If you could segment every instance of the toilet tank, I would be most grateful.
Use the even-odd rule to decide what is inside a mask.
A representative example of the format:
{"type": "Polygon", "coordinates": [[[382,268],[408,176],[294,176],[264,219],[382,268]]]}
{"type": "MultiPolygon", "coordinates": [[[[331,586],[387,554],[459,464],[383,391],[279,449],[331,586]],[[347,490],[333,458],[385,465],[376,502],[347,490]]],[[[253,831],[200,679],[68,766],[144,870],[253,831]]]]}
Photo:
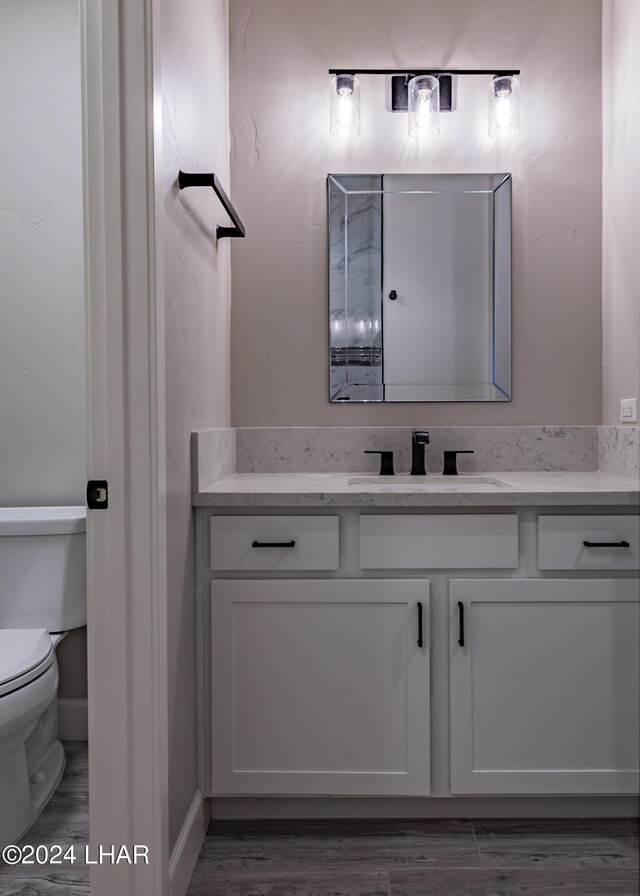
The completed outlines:
{"type": "Polygon", "coordinates": [[[52,632],[62,631],[86,625],[86,507],[80,506],[35,508],[30,507],[0,508],[0,628],[45,628],[52,632]]]}

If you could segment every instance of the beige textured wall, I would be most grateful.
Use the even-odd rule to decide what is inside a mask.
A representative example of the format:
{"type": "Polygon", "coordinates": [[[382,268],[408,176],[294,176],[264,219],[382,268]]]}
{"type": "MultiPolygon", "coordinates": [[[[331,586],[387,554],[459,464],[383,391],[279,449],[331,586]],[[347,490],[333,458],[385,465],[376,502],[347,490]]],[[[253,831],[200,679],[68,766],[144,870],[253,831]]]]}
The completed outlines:
{"type": "Polygon", "coordinates": [[[190,432],[199,428],[229,424],[229,241],[215,242],[215,224],[227,222],[212,189],[194,188],[180,193],[175,186],[178,170],[215,172],[225,186],[229,183],[228,17],[226,0],[185,0],[181,4],[162,0],[161,67],[163,118],[163,159],[157,182],[158,199],[164,214],[159,222],[160,247],[164,246],[165,329],[166,333],[167,519],[169,714],[169,841],[173,848],[197,787],[195,625],[195,546],[190,477],[190,432]]]}
{"type": "Polygon", "coordinates": [[[640,69],[638,65],[638,50],[640,46],[640,2],[636,0],[604,0],[603,9],[603,349],[603,423],[611,425],[620,424],[620,399],[638,397],[640,392],[640,246],[638,236],[638,209],[640,205],[640,69]]]}
{"type": "Polygon", "coordinates": [[[431,424],[493,424],[599,423],[601,415],[601,0],[368,0],[230,0],[232,198],[247,223],[247,238],[232,248],[232,423],[237,426],[310,425],[396,425],[428,420],[431,424]],[[328,172],[506,171],[514,175],[513,312],[514,401],[510,404],[332,405],[328,404],[326,228],[325,179],[328,172]],[[328,136],[328,67],[351,66],[364,68],[413,66],[522,68],[522,134],[504,149],[486,138],[486,79],[458,79],[458,111],[442,119],[442,133],[427,151],[407,137],[405,115],[386,113],[384,78],[362,79],[362,135],[345,143],[328,136]]]}

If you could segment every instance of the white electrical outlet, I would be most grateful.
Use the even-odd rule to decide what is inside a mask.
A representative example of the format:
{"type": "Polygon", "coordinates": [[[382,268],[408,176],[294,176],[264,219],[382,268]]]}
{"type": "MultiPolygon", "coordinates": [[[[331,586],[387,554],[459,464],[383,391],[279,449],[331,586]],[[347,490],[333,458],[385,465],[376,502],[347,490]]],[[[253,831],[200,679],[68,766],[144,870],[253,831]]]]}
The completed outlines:
{"type": "Polygon", "coordinates": [[[621,422],[630,423],[638,423],[638,401],[637,397],[632,399],[622,399],[620,402],[620,418],[621,422]]]}

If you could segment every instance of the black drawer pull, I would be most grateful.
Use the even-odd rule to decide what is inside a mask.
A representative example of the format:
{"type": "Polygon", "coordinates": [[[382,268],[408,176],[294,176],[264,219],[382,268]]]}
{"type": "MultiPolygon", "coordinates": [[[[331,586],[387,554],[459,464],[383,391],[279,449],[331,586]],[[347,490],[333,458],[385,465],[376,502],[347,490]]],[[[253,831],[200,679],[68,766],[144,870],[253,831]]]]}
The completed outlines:
{"type": "Polygon", "coordinates": [[[287,542],[260,542],[255,539],[252,543],[252,548],[293,548],[296,544],[295,539],[287,542]]]}
{"type": "Polygon", "coordinates": [[[583,540],[583,545],[590,548],[595,547],[602,547],[625,548],[629,548],[630,544],[626,540],[622,540],[618,542],[591,542],[587,540],[583,540]]]}
{"type": "Polygon", "coordinates": [[[418,616],[418,633],[417,646],[421,648],[423,647],[423,606],[421,602],[417,602],[418,616]]]}
{"type": "Polygon", "coordinates": [[[462,601],[458,601],[459,619],[459,635],[458,642],[459,646],[464,647],[465,643],[465,628],[464,609],[464,605],[462,601]]]}

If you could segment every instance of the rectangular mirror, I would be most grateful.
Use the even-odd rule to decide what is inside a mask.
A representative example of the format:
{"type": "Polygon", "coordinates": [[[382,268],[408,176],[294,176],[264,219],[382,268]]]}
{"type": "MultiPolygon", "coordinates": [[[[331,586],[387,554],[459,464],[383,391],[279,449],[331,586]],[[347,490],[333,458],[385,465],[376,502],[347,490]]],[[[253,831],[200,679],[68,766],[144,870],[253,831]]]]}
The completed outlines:
{"type": "Polygon", "coordinates": [[[511,401],[511,176],[507,174],[361,174],[328,176],[330,343],[330,401],[511,401]]]}

